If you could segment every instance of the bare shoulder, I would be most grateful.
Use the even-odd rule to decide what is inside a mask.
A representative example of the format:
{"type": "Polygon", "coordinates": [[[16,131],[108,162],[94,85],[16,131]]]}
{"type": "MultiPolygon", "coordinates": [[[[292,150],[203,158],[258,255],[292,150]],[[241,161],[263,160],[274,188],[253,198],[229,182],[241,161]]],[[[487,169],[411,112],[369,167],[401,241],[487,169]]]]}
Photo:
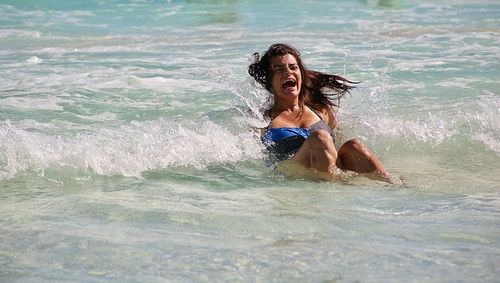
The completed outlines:
{"type": "Polygon", "coordinates": [[[334,129],[337,125],[337,124],[334,111],[333,110],[331,107],[326,107],[321,111],[321,115],[323,119],[328,125],[331,129],[334,129]]]}

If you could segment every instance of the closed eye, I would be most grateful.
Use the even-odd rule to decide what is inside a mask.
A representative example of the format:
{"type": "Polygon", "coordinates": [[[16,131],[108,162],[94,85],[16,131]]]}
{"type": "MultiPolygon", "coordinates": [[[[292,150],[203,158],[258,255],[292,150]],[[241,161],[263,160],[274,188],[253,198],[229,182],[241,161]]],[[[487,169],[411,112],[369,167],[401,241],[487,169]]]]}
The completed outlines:
{"type": "Polygon", "coordinates": [[[285,70],[284,69],[284,67],[282,66],[277,66],[273,68],[273,71],[278,72],[285,70]]]}

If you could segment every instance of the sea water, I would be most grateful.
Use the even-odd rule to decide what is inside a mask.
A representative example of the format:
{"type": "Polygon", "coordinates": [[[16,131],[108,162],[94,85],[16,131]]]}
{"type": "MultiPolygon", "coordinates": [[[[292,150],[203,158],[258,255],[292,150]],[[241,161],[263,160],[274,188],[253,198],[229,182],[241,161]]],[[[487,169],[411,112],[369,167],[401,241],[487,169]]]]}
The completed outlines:
{"type": "Polygon", "coordinates": [[[13,282],[67,281],[76,282],[115,281],[164,282],[454,282],[496,282],[500,275],[500,9],[498,0],[334,1],[222,1],[121,1],[1,0],[0,5],[0,281],[13,282]],[[246,74],[252,52],[261,52],[277,41],[298,47],[309,69],[338,74],[359,83],[337,110],[339,141],[360,138],[381,161],[394,179],[393,185],[350,174],[338,182],[290,178],[266,166],[266,152],[254,130],[269,123],[261,115],[272,103],[272,97],[246,74]]]}

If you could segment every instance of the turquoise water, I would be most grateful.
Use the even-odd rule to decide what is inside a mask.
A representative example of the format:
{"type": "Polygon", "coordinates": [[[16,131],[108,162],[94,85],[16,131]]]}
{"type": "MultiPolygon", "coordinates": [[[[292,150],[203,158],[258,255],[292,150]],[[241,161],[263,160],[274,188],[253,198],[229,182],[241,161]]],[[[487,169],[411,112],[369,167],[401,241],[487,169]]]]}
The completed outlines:
{"type": "Polygon", "coordinates": [[[338,1],[107,1],[1,1],[0,8],[0,281],[13,282],[65,281],[214,282],[409,282],[496,282],[500,275],[500,3],[496,0],[338,1]],[[256,86],[246,73],[250,55],[278,41],[298,47],[308,68],[342,75],[363,83],[341,102],[338,135],[344,139],[359,138],[377,155],[394,178],[394,186],[349,174],[342,183],[289,179],[265,166],[265,151],[251,128],[266,125],[260,114],[272,103],[269,94],[256,86]]]}

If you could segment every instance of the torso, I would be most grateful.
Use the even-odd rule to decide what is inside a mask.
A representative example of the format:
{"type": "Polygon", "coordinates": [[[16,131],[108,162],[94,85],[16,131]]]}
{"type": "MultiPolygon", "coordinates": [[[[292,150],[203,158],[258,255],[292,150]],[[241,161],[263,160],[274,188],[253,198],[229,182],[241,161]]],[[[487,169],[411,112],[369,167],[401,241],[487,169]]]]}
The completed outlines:
{"type": "Polygon", "coordinates": [[[306,106],[303,110],[303,113],[292,113],[284,111],[274,114],[271,109],[265,112],[265,115],[271,118],[271,122],[269,126],[263,130],[262,137],[262,142],[267,146],[270,151],[274,153],[278,160],[282,160],[294,154],[300,147],[312,131],[321,130],[328,131],[335,142],[335,135],[332,130],[335,124],[333,113],[326,111],[327,113],[318,112],[306,106]]]}

